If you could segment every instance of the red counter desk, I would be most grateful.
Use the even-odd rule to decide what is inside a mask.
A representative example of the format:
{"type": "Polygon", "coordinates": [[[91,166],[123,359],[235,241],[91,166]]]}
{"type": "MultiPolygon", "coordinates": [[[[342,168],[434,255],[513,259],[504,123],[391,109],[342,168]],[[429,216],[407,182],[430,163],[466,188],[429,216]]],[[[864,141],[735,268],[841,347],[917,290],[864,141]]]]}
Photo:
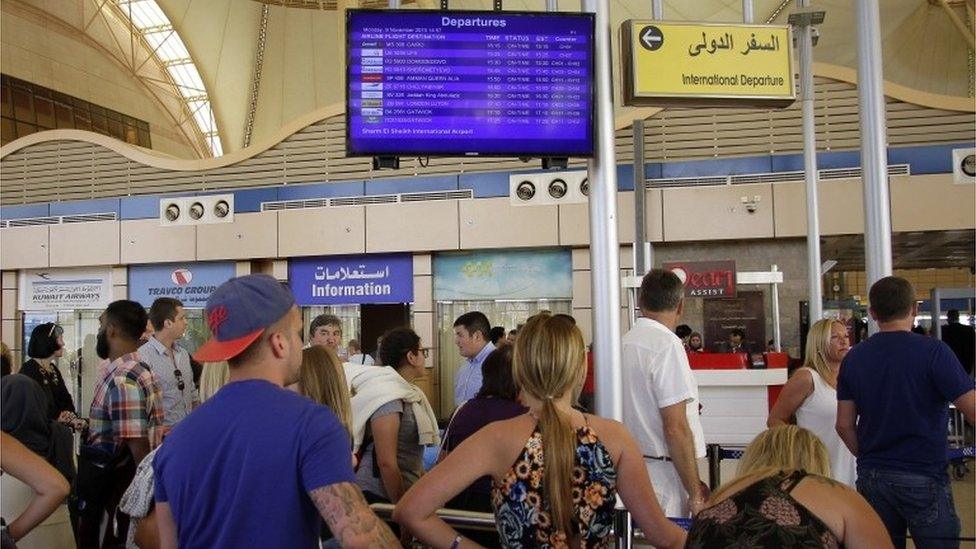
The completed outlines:
{"type": "Polygon", "coordinates": [[[788,356],[784,353],[768,353],[764,355],[765,369],[749,369],[750,360],[747,354],[704,353],[689,355],[689,361],[697,381],[702,407],[702,421],[706,444],[716,443],[724,445],[744,445],[749,443],[757,434],[766,429],[767,414],[787,379],[788,356]]]}

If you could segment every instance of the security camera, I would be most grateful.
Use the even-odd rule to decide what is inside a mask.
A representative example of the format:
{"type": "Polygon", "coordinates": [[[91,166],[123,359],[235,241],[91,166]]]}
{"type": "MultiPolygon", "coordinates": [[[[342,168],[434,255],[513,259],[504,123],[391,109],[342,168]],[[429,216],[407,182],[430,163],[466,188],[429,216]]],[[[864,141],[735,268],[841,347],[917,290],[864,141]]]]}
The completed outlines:
{"type": "Polygon", "coordinates": [[[756,212],[758,208],[758,204],[754,202],[747,202],[745,206],[747,211],[750,213],[754,213],[756,212]]]}
{"type": "Polygon", "coordinates": [[[564,179],[557,178],[552,180],[549,184],[548,190],[549,194],[552,198],[559,199],[565,196],[568,190],[568,186],[564,179]]]}
{"type": "Polygon", "coordinates": [[[516,188],[516,194],[518,198],[524,201],[528,201],[532,199],[536,193],[536,189],[534,183],[528,180],[524,180],[518,184],[516,188]]]}

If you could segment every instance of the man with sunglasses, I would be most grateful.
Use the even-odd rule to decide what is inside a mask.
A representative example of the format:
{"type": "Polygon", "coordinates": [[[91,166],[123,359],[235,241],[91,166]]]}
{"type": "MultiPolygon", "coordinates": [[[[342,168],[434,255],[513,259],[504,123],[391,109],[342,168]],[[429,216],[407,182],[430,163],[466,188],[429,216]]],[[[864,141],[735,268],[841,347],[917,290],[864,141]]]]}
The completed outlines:
{"type": "Polygon", "coordinates": [[[139,354],[155,375],[162,390],[164,417],[162,434],[164,435],[191,412],[199,403],[198,393],[192,381],[192,368],[188,352],[176,343],[183,337],[187,327],[186,315],[181,301],[168,297],[162,297],[155,300],[149,310],[149,321],[154,332],[139,349],[139,354]]]}

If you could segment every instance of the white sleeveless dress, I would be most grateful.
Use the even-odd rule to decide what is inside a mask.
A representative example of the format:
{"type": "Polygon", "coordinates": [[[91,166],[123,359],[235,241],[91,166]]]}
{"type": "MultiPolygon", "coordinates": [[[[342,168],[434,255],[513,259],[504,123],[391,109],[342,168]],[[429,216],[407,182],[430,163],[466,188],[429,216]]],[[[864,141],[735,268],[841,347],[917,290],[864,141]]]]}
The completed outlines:
{"type": "Polygon", "coordinates": [[[813,391],[800,406],[795,413],[798,426],[805,428],[817,435],[827,448],[831,466],[832,478],[854,488],[856,479],[856,459],[838,435],[835,428],[837,412],[837,398],[836,389],[831,387],[816,371],[809,368],[802,368],[811,372],[813,383],[813,391]]]}

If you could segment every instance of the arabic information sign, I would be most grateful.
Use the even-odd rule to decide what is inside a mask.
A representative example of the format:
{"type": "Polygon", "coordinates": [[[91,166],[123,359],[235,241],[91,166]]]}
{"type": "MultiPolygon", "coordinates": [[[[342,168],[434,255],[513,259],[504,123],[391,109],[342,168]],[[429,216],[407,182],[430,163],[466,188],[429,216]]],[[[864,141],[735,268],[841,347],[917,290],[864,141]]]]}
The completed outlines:
{"type": "Polygon", "coordinates": [[[515,299],[572,299],[572,263],[570,250],[526,250],[505,252],[469,252],[435,255],[433,264],[434,299],[440,301],[454,300],[515,299]]]}
{"type": "Polygon", "coordinates": [[[110,303],[112,294],[112,268],[81,268],[45,270],[25,270],[20,273],[19,290],[20,310],[25,311],[58,311],[104,309],[110,303]]]}
{"type": "Polygon", "coordinates": [[[713,297],[736,297],[736,269],[734,260],[722,260],[720,261],[685,261],[665,262],[662,268],[673,271],[684,284],[686,298],[713,297]]]}
{"type": "Polygon", "coordinates": [[[682,23],[628,20],[622,26],[625,85],[625,104],[651,106],[676,104],[786,106],[795,100],[794,72],[792,66],[792,41],[789,26],[682,23]]]}
{"type": "Polygon", "coordinates": [[[413,301],[413,254],[386,254],[289,259],[289,281],[297,303],[302,306],[391,303],[408,303],[413,301]]]}
{"type": "Polygon", "coordinates": [[[149,265],[130,266],[128,274],[129,299],[136,301],[148,308],[158,297],[171,297],[180,300],[185,308],[204,308],[207,300],[220,284],[236,276],[236,270],[234,262],[215,262],[213,263],[201,263],[149,265]]]}

